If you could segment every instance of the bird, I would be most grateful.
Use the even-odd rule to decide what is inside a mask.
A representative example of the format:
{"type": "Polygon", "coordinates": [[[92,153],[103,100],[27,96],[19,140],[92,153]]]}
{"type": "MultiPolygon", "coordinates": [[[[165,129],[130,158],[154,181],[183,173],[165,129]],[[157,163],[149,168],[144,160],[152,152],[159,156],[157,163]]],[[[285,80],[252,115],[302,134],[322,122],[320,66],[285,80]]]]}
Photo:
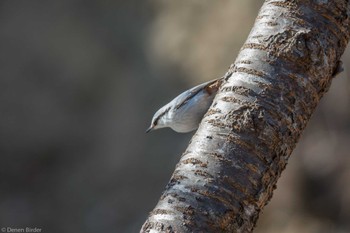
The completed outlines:
{"type": "Polygon", "coordinates": [[[190,132],[198,128],[200,122],[206,112],[209,108],[223,80],[222,77],[218,79],[212,80],[201,84],[183,92],[167,104],[159,109],[154,115],[152,119],[150,127],[146,130],[146,134],[147,133],[153,130],[168,127],[179,133],[185,133],[190,132]]]}

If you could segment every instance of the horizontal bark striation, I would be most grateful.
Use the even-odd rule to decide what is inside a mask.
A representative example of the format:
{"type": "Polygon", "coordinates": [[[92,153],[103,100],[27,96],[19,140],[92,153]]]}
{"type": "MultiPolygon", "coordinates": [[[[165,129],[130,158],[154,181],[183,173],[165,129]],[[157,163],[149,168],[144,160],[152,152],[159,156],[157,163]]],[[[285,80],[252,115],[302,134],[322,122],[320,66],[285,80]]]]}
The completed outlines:
{"type": "Polygon", "coordinates": [[[141,232],[251,232],[254,227],[261,210],[269,201],[276,186],[276,182],[287,163],[289,157],[320,99],[329,87],[338,62],[349,39],[349,17],[350,7],[347,1],[336,1],[268,0],[263,6],[253,28],[234,65],[231,66],[213,104],[205,116],[199,128],[177,166],[171,179],[159,202],[142,228],[141,232]]]}

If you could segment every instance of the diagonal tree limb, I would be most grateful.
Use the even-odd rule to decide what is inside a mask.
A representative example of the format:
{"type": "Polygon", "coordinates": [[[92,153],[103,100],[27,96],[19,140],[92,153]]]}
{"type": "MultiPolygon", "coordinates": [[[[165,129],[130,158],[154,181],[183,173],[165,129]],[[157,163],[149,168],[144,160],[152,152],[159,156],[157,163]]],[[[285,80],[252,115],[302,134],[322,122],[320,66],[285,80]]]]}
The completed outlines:
{"type": "Polygon", "coordinates": [[[283,171],[294,148],[301,134],[324,93],[329,89],[333,77],[340,71],[339,60],[350,38],[350,2],[345,0],[267,0],[262,7],[252,30],[237,59],[225,76],[226,81],[222,84],[211,107],[203,119],[199,128],[179,162],[167,186],[158,203],[142,227],[141,232],[252,232],[261,210],[270,200],[278,179],[283,171]]]}

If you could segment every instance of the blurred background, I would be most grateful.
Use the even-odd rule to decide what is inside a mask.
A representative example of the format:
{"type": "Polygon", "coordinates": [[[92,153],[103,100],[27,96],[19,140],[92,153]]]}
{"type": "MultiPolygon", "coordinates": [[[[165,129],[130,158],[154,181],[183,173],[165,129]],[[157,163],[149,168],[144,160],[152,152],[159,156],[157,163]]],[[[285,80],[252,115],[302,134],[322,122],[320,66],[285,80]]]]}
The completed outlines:
{"type": "MultiPolygon", "coordinates": [[[[263,1],[252,0],[230,1],[193,0],[165,1],[158,0],[142,1],[92,1],[63,0],[59,1],[0,1],[0,16],[0,77],[0,227],[40,227],[44,233],[73,232],[95,233],[102,232],[137,232],[157,202],[192,134],[178,134],[168,129],[156,131],[149,134],[144,133],[155,111],[182,91],[202,82],[222,76],[233,61],[248,35],[263,1]]],[[[350,85],[348,69],[350,61],[350,54],[347,50],[344,57],[345,72],[335,79],[329,92],[323,99],[294,152],[270,203],[264,210],[257,224],[256,233],[311,233],[350,232],[350,85]]]]}

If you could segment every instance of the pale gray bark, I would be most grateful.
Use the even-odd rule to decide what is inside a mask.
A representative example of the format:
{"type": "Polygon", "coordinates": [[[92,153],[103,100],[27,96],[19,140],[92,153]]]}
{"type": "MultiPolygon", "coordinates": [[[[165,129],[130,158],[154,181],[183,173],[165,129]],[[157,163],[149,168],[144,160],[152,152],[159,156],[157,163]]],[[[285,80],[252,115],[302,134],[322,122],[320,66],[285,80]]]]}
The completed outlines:
{"type": "Polygon", "coordinates": [[[328,90],[333,77],[338,71],[339,60],[348,42],[350,33],[349,29],[350,3],[345,0],[268,0],[264,3],[253,28],[237,59],[225,76],[226,80],[222,85],[212,105],[178,164],[172,177],[158,203],[142,227],[141,232],[252,232],[261,210],[270,200],[277,181],[285,167],[292,152],[301,134],[324,93],[328,90]]]}

